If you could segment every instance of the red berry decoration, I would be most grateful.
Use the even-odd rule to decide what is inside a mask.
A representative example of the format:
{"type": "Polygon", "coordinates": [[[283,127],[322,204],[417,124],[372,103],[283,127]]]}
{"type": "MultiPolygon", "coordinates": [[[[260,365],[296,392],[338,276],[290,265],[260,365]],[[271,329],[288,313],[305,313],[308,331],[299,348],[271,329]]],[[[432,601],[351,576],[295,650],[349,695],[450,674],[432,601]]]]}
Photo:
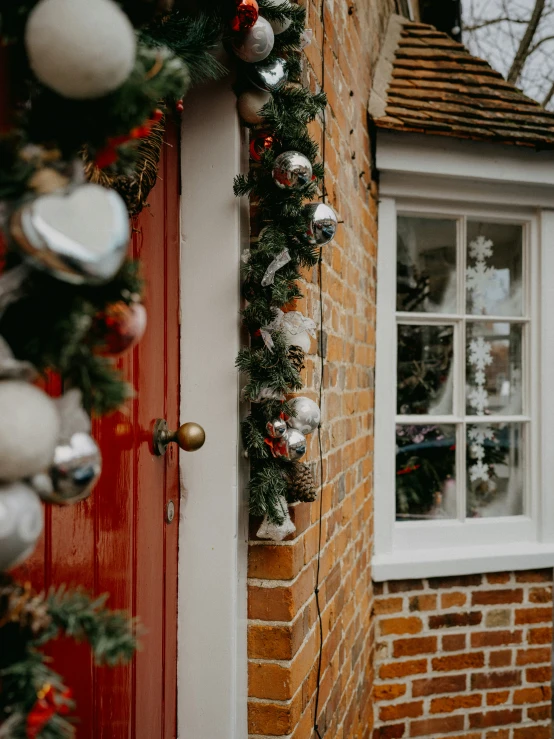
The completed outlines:
{"type": "Polygon", "coordinates": [[[231,22],[231,27],[234,32],[238,33],[243,32],[253,27],[257,21],[259,16],[259,10],[257,0],[236,0],[236,13],[231,22]]]}
{"type": "Polygon", "coordinates": [[[145,333],[147,321],[147,315],[145,307],[139,303],[126,304],[123,300],[108,306],[105,311],[97,317],[93,331],[101,340],[100,350],[102,354],[111,355],[121,354],[139,341],[145,333]]]}
{"type": "Polygon", "coordinates": [[[253,161],[259,162],[263,153],[271,149],[275,145],[276,140],[273,134],[267,131],[259,131],[261,132],[254,133],[250,141],[250,155],[253,161]]]}
{"type": "Polygon", "coordinates": [[[182,113],[184,110],[184,104],[183,99],[180,99],[176,104],[176,108],[177,112],[182,113]]]}

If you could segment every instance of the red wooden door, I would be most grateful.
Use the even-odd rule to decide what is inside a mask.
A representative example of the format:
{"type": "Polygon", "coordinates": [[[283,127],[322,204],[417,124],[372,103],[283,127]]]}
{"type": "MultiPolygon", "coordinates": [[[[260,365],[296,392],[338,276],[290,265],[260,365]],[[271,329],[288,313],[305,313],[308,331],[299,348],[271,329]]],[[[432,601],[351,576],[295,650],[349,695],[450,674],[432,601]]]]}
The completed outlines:
{"type": "Polygon", "coordinates": [[[30,580],[37,589],[54,585],[82,585],[94,594],[110,593],[109,606],[138,615],[146,631],[141,640],[143,648],[130,666],[111,669],[94,667],[87,647],[59,642],[52,651],[54,666],[73,689],[78,706],[78,739],[169,739],[176,736],[177,577],[179,481],[177,452],[172,444],[165,457],[153,456],[150,445],[154,419],[165,418],[173,429],[178,426],[179,392],[179,180],[178,135],[174,127],[168,130],[160,164],[159,180],[150,197],[148,206],[134,224],[132,255],[140,259],[145,280],[145,303],[148,313],[148,329],[141,343],[120,362],[136,394],[119,413],[95,422],[93,432],[102,447],[104,464],[101,481],[88,501],[66,509],[47,507],[45,533],[34,555],[17,574],[30,580]],[[176,516],[171,524],[165,523],[165,508],[171,499],[175,505],[176,516]]]}

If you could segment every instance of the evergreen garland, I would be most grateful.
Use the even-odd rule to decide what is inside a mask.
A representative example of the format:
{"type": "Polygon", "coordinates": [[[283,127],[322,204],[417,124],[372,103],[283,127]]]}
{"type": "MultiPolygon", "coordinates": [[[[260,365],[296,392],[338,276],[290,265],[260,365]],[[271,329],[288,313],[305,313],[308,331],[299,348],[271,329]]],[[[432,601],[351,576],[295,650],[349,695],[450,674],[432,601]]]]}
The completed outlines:
{"type": "Polygon", "coordinates": [[[82,591],[68,592],[63,588],[42,595],[32,592],[28,586],[19,586],[6,576],[0,576],[0,641],[2,645],[0,656],[0,736],[12,739],[29,739],[28,727],[41,694],[51,689],[54,702],[51,712],[37,736],[43,739],[63,739],[74,736],[74,726],[66,716],[74,707],[70,692],[59,675],[50,667],[50,661],[42,651],[43,647],[63,634],[77,642],[88,641],[96,664],[112,666],[131,661],[137,647],[137,622],[123,613],[110,611],[105,606],[106,596],[93,599],[82,591]]]}
{"type": "MultiPolygon", "coordinates": [[[[165,17],[155,17],[137,30],[138,42],[135,66],[126,82],[112,93],[96,100],[73,100],[62,97],[39,83],[29,68],[23,42],[25,23],[37,0],[27,0],[21,3],[0,2],[0,46],[4,43],[13,97],[18,104],[13,129],[0,139],[0,197],[6,205],[4,219],[32,189],[33,177],[47,166],[64,176],[68,175],[71,161],[85,155],[91,175],[102,184],[117,182],[120,188],[133,189],[132,177],[140,151],[141,136],[147,135],[153,115],[170,114],[191,85],[220,76],[226,71],[213,55],[224,30],[224,2],[214,2],[209,11],[191,14],[175,13],[165,17]],[[114,147],[115,159],[99,177],[90,166],[107,148],[114,147]],[[137,137],[121,141],[136,130],[137,137]]],[[[117,409],[131,393],[111,359],[97,354],[97,342],[90,330],[94,318],[114,302],[135,300],[142,290],[138,266],[129,260],[111,283],[99,288],[85,288],[64,284],[45,274],[32,272],[24,284],[23,298],[0,315],[0,333],[8,342],[16,357],[32,362],[40,370],[50,369],[60,374],[63,382],[81,389],[86,409],[101,415],[117,409]]],[[[127,200],[133,216],[146,199],[131,197],[127,200]]],[[[17,266],[19,258],[16,252],[8,251],[7,268],[17,266]]],[[[138,3],[123,3],[123,7],[131,5],[138,10],[138,3]]]]}
{"type": "Polygon", "coordinates": [[[316,266],[320,251],[306,241],[306,223],[303,211],[304,204],[317,197],[324,173],[323,165],[317,161],[318,146],[308,133],[307,125],[325,110],[326,98],[323,93],[312,93],[300,84],[302,35],[305,25],[305,8],[286,3],[275,6],[260,0],[260,13],[269,20],[292,20],[290,28],[275,37],[275,46],[269,59],[286,56],[290,83],[274,94],[262,110],[263,122],[259,127],[271,135],[276,143],[261,155],[260,165],[253,165],[248,175],[238,175],[235,181],[235,195],[251,197],[254,225],[260,232],[258,238],[253,240],[248,261],[243,268],[243,294],[247,303],[242,313],[243,322],[251,337],[251,345],[240,352],[236,365],[247,376],[243,397],[252,403],[251,412],[242,425],[243,440],[251,463],[251,476],[249,486],[250,510],[253,515],[267,515],[272,523],[283,524],[283,511],[278,498],[287,495],[291,464],[288,460],[274,457],[265,441],[267,424],[283,413],[293,415],[289,404],[278,399],[260,399],[261,391],[271,391],[276,397],[287,396],[303,388],[301,378],[290,355],[282,333],[273,331],[274,348],[268,349],[259,335],[260,329],[274,321],[277,311],[303,295],[300,287],[301,269],[316,266]],[[282,190],[274,182],[272,171],[275,159],[280,153],[292,150],[304,154],[312,164],[315,179],[302,188],[282,190]],[[288,246],[292,260],[276,273],[274,285],[261,287],[262,279],[269,265],[280,252],[288,246]]]}

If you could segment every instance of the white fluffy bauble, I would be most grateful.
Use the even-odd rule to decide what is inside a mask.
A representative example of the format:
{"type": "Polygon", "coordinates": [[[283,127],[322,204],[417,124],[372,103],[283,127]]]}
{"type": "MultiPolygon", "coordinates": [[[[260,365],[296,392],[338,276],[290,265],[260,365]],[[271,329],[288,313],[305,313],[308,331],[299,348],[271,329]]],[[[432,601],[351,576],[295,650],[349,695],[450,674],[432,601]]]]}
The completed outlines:
{"type": "Polygon", "coordinates": [[[273,49],[274,43],[274,32],[269,22],[264,18],[260,16],[254,25],[243,33],[238,35],[233,42],[233,49],[236,55],[244,61],[250,63],[256,63],[262,61],[267,58],[273,49]]]}
{"type": "Polygon", "coordinates": [[[271,100],[271,93],[257,89],[253,89],[242,93],[239,97],[237,105],[239,114],[244,121],[251,124],[260,124],[263,120],[260,112],[264,105],[271,100]]]}
{"type": "MultiPolygon", "coordinates": [[[[282,22],[274,20],[269,21],[271,25],[275,35],[280,34],[287,30],[290,26],[292,21],[288,19],[282,22]]],[[[266,5],[274,7],[281,5],[286,1],[284,0],[266,0],[266,5]]],[[[289,2],[286,4],[290,6],[289,2]]]]}
{"type": "Polygon", "coordinates": [[[88,99],[101,97],[121,86],[133,69],[136,52],[136,36],[130,20],[113,0],[41,0],[29,15],[25,31],[25,43],[30,65],[37,78],[45,85],[65,97],[75,99],[88,99]]]}
{"type": "Polygon", "coordinates": [[[12,481],[32,476],[47,469],[53,460],[55,448],[60,434],[60,417],[55,404],[44,392],[32,385],[21,381],[1,381],[0,386],[0,481],[12,481]]]}
{"type": "Polygon", "coordinates": [[[33,551],[43,528],[43,510],[38,496],[33,490],[23,483],[17,482],[5,485],[0,485],[0,572],[10,569],[25,560],[33,551]]]}

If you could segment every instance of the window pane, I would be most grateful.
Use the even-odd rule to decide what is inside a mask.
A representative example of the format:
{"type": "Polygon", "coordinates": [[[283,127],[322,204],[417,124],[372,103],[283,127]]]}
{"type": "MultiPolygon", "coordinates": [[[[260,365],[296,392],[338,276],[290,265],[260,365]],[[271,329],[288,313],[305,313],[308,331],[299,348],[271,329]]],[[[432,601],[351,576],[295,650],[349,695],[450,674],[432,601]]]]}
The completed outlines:
{"type": "Polygon", "coordinates": [[[398,325],[397,414],[426,414],[445,415],[453,413],[453,369],[452,364],[453,354],[454,326],[418,326],[398,325]]]}
{"type": "Polygon", "coordinates": [[[456,244],[457,224],[455,220],[399,216],[397,228],[397,310],[442,313],[456,313],[456,244]]]}
{"type": "Polygon", "coordinates": [[[400,425],[396,425],[396,517],[399,521],[412,520],[456,518],[456,496],[455,467],[456,427],[452,425],[400,425]]]}
{"type": "Polygon", "coordinates": [[[523,436],[524,424],[477,424],[468,426],[467,453],[467,517],[501,517],[519,515],[523,514],[523,503],[524,483],[523,436]]]}
{"type": "Polygon", "coordinates": [[[523,412],[522,403],[522,325],[496,322],[492,323],[480,323],[467,325],[467,367],[466,412],[471,415],[503,414],[508,415],[518,415],[523,412]]]}
{"type": "Polygon", "coordinates": [[[467,228],[468,241],[466,278],[467,296],[467,310],[468,314],[485,315],[521,316],[523,309],[522,278],[523,250],[522,246],[523,232],[522,226],[518,225],[468,221],[467,228]]]}

